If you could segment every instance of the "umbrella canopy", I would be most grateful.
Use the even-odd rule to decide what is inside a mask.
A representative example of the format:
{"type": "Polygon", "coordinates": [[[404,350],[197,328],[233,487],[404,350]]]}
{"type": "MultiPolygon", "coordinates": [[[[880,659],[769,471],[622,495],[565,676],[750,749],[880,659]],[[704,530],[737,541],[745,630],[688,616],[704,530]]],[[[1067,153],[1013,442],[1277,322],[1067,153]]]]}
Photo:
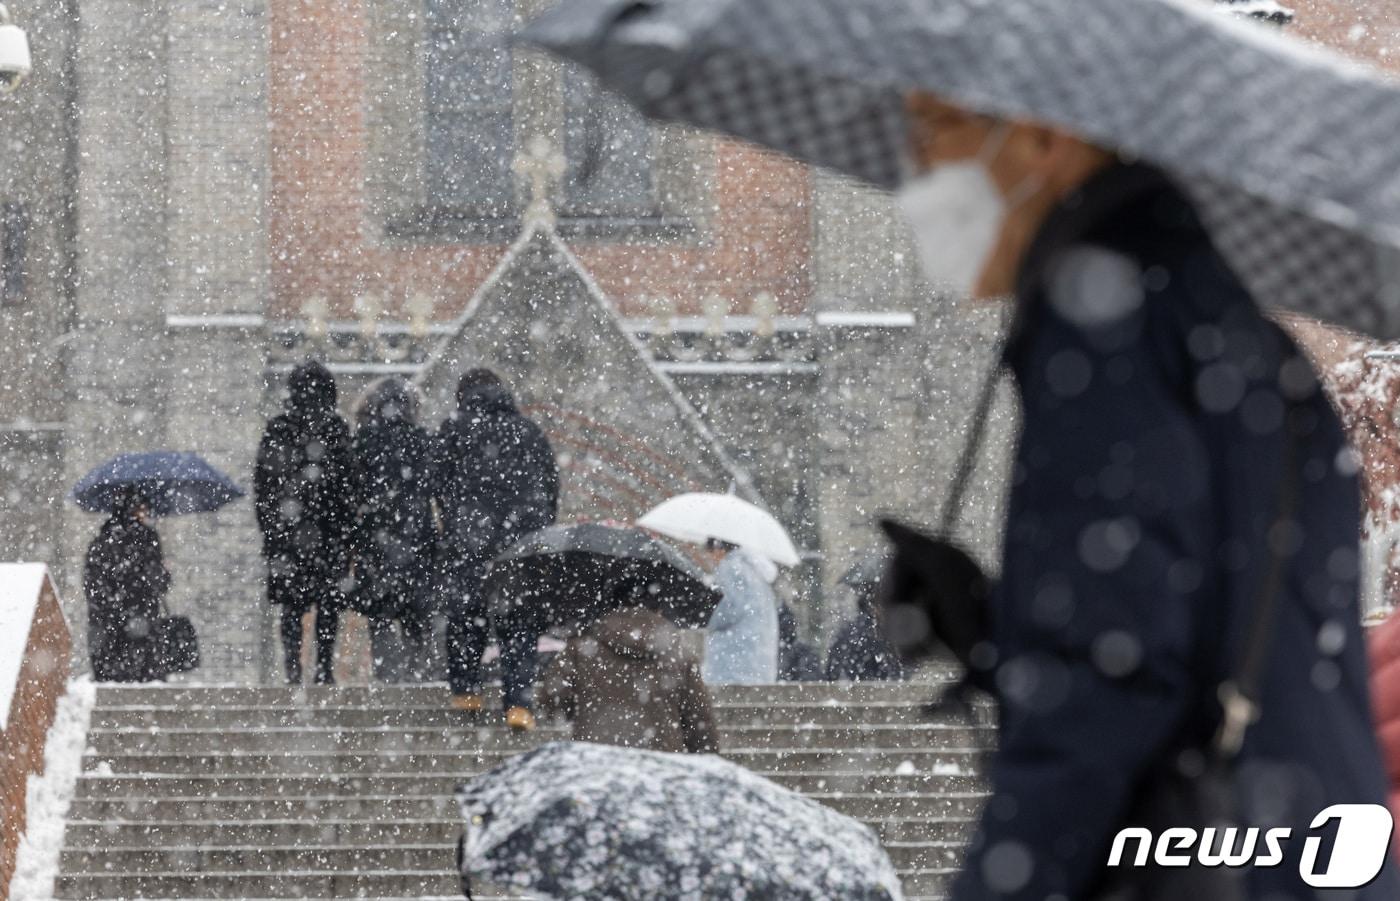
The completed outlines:
{"type": "Polygon", "coordinates": [[[722,595],[707,584],[704,574],[680,553],[634,528],[587,524],[549,526],[526,535],[494,560],[486,577],[485,587],[494,616],[509,618],[525,610],[543,611],[546,619],[555,624],[591,620],[612,609],[630,604],[653,608],[680,626],[698,628],[706,626],[722,595]]]}
{"type": "Polygon", "coordinates": [[[637,520],[638,525],[679,540],[700,543],[713,538],[747,549],[782,565],[791,567],[801,563],[798,552],[783,526],[768,512],[734,495],[711,493],[686,493],[665,501],[637,520]]]}
{"type": "Polygon", "coordinates": [[[674,0],[576,0],[540,17],[522,38],[588,66],[610,88],[656,119],[680,121],[730,133],[888,189],[899,184],[906,139],[903,102],[910,90],[924,90],[980,113],[1044,122],[1166,169],[1195,199],[1218,247],[1261,302],[1323,318],[1384,338],[1400,337],[1400,304],[1384,289],[1400,238],[1400,84],[1271,29],[1189,0],[674,0]]]}
{"type": "Polygon", "coordinates": [[[496,884],[559,898],[657,899],[740,898],[792,901],[898,901],[902,896],[895,869],[870,828],[718,757],[662,753],[584,743],[552,743],[512,759],[458,789],[458,801],[467,824],[460,861],[464,878],[482,877],[496,884]]]}
{"type": "Polygon", "coordinates": [[[119,455],[96,467],[81,479],[72,491],[72,498],[81,508],[90,512],[110,512],[123,495],[134,491],[140,494],[152,514],[164,516],[214,511],[243,496],[244,492],[228,476],[216,469],[197,454],[189,452],[156,451],[119,455]]]}

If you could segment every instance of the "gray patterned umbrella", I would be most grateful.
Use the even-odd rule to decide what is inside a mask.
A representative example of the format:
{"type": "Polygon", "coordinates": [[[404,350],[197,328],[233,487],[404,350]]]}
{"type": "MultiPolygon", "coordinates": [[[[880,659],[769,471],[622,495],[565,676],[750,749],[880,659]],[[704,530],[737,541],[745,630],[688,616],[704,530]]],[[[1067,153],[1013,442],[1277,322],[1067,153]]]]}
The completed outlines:
{"type": "Polygon", "coordinates": [[[902,98],[920,88],[976,111],[1049,123],[1169,170],[1195,198],[1218,246],[1262,302],[1326,319],[1384,338],[1400,337],[1400,298],[1387,282],[1400,236],[1400,86],[1355,64],[1195,0],[573,0],[540,17],[521,37],[581,63],[648,115],[730,133],[887,189],[898,185],[905,135],[902,98]]]}
{"type": "Polygon", "coordinates": [[[459,788],[457,797],[467,826],[460,845],[459,865],[466,889],[474,879],[567,901],[604,898],[619,901],[743,899],[750,901],[897,901],[903,896],[894,866],[869,827],[716,756],[666,753],[560,741],[517,756],[459,788]]]}

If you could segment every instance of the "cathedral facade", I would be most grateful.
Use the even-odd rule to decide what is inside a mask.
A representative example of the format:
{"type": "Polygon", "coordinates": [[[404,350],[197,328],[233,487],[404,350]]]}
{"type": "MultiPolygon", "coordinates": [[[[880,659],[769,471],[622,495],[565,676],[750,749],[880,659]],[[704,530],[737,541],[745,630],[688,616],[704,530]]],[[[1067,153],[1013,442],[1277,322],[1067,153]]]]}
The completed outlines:
{"type": "MultiPolygon", "coordinates": [[[[782,584],[809,635],[819,638],[850,601],[836,583],[847,566],[877,545],[876,516],[934,521],[1000,329],[1000,312],[939,299],[918,277],[888,198],[725,139],[643,122],[576,71],[508,45],[503,37],[542,7],[538,0],[25,0],[10,9],[30,34],[36,72],[18,93],[0,99],[0,336],[0,557],[49,562],[80,641],[84,621],[80,560],[99,523],[67,500],[68,489],[94,465],[122,451],[194,449],[250,489],[252,461],[264,421],[279,410],[285,374],[301,359],[323,359],[337,375],[346,412],[373,379],[396,373],[419,381],[430,417],[439,416],[462,367],[495,365],[547,429],[562,461],[566,517],[625,520],[678,490],[737,490],[773,510],[788,526],[805,560],[782,584]]],[[[275,677],[275,635],[251,504],[242,501],[212,515],[174,518],[159,523],[174,578],[170,608],[193,617],[203,640],[205,680],[249,682],[275,677]]],[[[963,526],[967,542],[993,558],[1012,414],[1002,403],[963,526]]]]}

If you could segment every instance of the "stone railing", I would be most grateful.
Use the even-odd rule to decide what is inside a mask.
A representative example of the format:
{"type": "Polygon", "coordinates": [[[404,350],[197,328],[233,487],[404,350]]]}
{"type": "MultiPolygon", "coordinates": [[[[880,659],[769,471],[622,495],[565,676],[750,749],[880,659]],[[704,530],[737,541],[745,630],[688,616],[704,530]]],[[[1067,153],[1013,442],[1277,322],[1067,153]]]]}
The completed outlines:
{"type": "Polygon", "coordinates": [[[46,737],[54,719],[57,701],[63,694],[70,670],[71,636],[57,597],[44,564],[0,564],[0,897],[4,897],[14,868],[17,845],[26,825],[26,792],[29,775],[43,772],[46,737]]]}

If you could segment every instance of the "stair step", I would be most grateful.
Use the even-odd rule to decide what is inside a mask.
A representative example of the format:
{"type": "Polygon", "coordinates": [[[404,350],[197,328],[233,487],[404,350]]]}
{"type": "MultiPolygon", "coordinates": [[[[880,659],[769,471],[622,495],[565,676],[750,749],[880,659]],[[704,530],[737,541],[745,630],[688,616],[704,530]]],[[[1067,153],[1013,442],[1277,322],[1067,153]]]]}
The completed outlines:
{"type": "MultiPolygon", "coordinates": [[[[168,729],[145,732],[96,729],[89,733],[89,745],[96,754],[112,753],[193,754],[246,751],[264,753],[330,753],[433,752],[472,749],[518,753],[549,741],[568,740],[568,729],[550,726],[528,733],[464,725],[456,729],[387,727],[358,729],[284,728],[217,730],[168,729]]],[[[996,735],[991,728],[924,724],[916,725],[809,728],[798,725],[727,728],[719,734],[721,748],[738,750],[780,748],[991,748],[996,735]]]]}
{"type": "MultiPolygon", "coordinates": [[[[287,797],[339,794],[351,796],[378,795],[411,796],[449,796],[474,773],[428,776],[415,773],[397,773],[367,776],[226,776],[173,775],[101,776],[88,773],[77,781],[75,797],[97,799],[188,797],[210,798],[287,797]]],[[[866,773],[837,772],[829,773],[774,773],[772,780],[797,792],[915,793],[970,792],[985,788],[979,779],[963,775],[866,773]]]]}
{"type": "MultiPolygon", "coordinates": [[[[324,845],[431,844],[454,843],[463,826],[455,810],[450,816],[429,819],[373,820],[351,820],[329,817],[212,822],[207,820],[141,818],[133,819],[112,817],[96,820],[73,816],[68,823],[65,842],[71,848],[121,846],[171,846],[190,845],[200,847],[239,846],[295,846],[307,842],[324,845]]],[[[861,818],[886,843],[917,843],[966,842],[976,823],[972,818],[913,816],[861,818]]]]}
{"type": "MultiPolygon", "coordinates": [[[[151,818],[157,819],[260,820],[298,817],[377,820],[449,818],[459,810],[455,799],[447,796],[427,797],[363,796],[330,795],[314,797],[289,797],[214,799],[197,797],[171,798],[74,799],[70,808],[70,816],[89,820],[151,818]]],[[[856,818],[890,816],[918,812],[925,815],[967,817],[976,814],[985,799],[981,792],[934,795],[858,794],[814,793],[806,796],[840,812],[856,818]]]]}
{"type": "MultiPolygon", "coordinates": [[[[465,752],[411,753],[327,753],[125,754],[87,755],[85,769],[121,774],[145,773],[207,775],[350,775],[407,772],[430,774],[470,774],[499,764],[516,752],[497,751],[465,752]]],[[[891,772],[897,769],[936,773],[956,766],[958,772],[978,772],[984,750],[964,748],[930,749],[926,748],[892,749],[866,748],[750,749],[725,753],[725,758],[761,774],[814,771],[891,772]]]]}
{"type": "MultiPolygon", "coordinates": [[[[136,685],[104,684],[97,686],[96,707],[100,709],[116,706],[163,706],[196,709],[220,706],[287,706],[320,705],[394,708],[398,707],[445,705],[448,694],[446,684],[313,686],[299,689],[281,686],[207,685],[175,683],[136,685]]],[[[753,685],[717,685],[709,688],[717,706],[739,703],[774,705],[883,702],[927,703],[953,681],[951,676],[927,681],[839,683],[819,682],[794,682],[753,685]]],[[[491,687],[484,694],[489,710],[501,707],[499,689],[491,687]]]]}
{"type": "MultiPolygon", "coordinates": [[[[65,872],[108,873],[182,872],[225,873],[312,871],[350,872],[359,869],[424,871],[453,868],[455,859],[455,843],[425,845],[346,845],[334,846],[302,845],[287,847],[234,846],[101,847],[64,850],[61,865],[65,872]]],[[[890,858],[899,871],[956,866],[962,855],[961,843],[924,844],[902,843],[889,848],[890,858]]]]}
{"type": "MultiPolygon", "coordinates": [[[[471,715],[449,708],[440,702],[424,706],[376,707],[313,705],[291,706],[223,706],[195,709],[166,706],[106,706],[94,710],[91,721],[94,729],[221,729],[287,727],[342,728],[457,728],[471,715]]],[[[714,711],[720,728],[738,726],[804,725],[809,726],[910,725],[937,722],[926,715],[924,702],[883,702],[849,703],[822,703],[795,705],[740,703],[717,705],[714,711]]],[[[480,717],[482,723],[500,722],[494,711],[480,717]]],[[[960,721],[948,716],[947,721],[962,725],[960,721]]]]}
{"type": "MultiPolygon", "coordinates": [[[[346,898],[370,895],[398,895],[413,897],[460,894],[458,875],[448,870],[362,872],[310,871],[273,874],[255,872],[223,873],[153,872],[137,874],[85,873],[65,873],[57,880],[56,895],[61,899],[171,898],[187,899],[193,897],[246,899],[255,895],[264,898],[346,898]]],[[[952,871],[946,868],[915,869],[901,874],[901,884],[910,895],[939,895],[945,892],[952,871]]]]}

